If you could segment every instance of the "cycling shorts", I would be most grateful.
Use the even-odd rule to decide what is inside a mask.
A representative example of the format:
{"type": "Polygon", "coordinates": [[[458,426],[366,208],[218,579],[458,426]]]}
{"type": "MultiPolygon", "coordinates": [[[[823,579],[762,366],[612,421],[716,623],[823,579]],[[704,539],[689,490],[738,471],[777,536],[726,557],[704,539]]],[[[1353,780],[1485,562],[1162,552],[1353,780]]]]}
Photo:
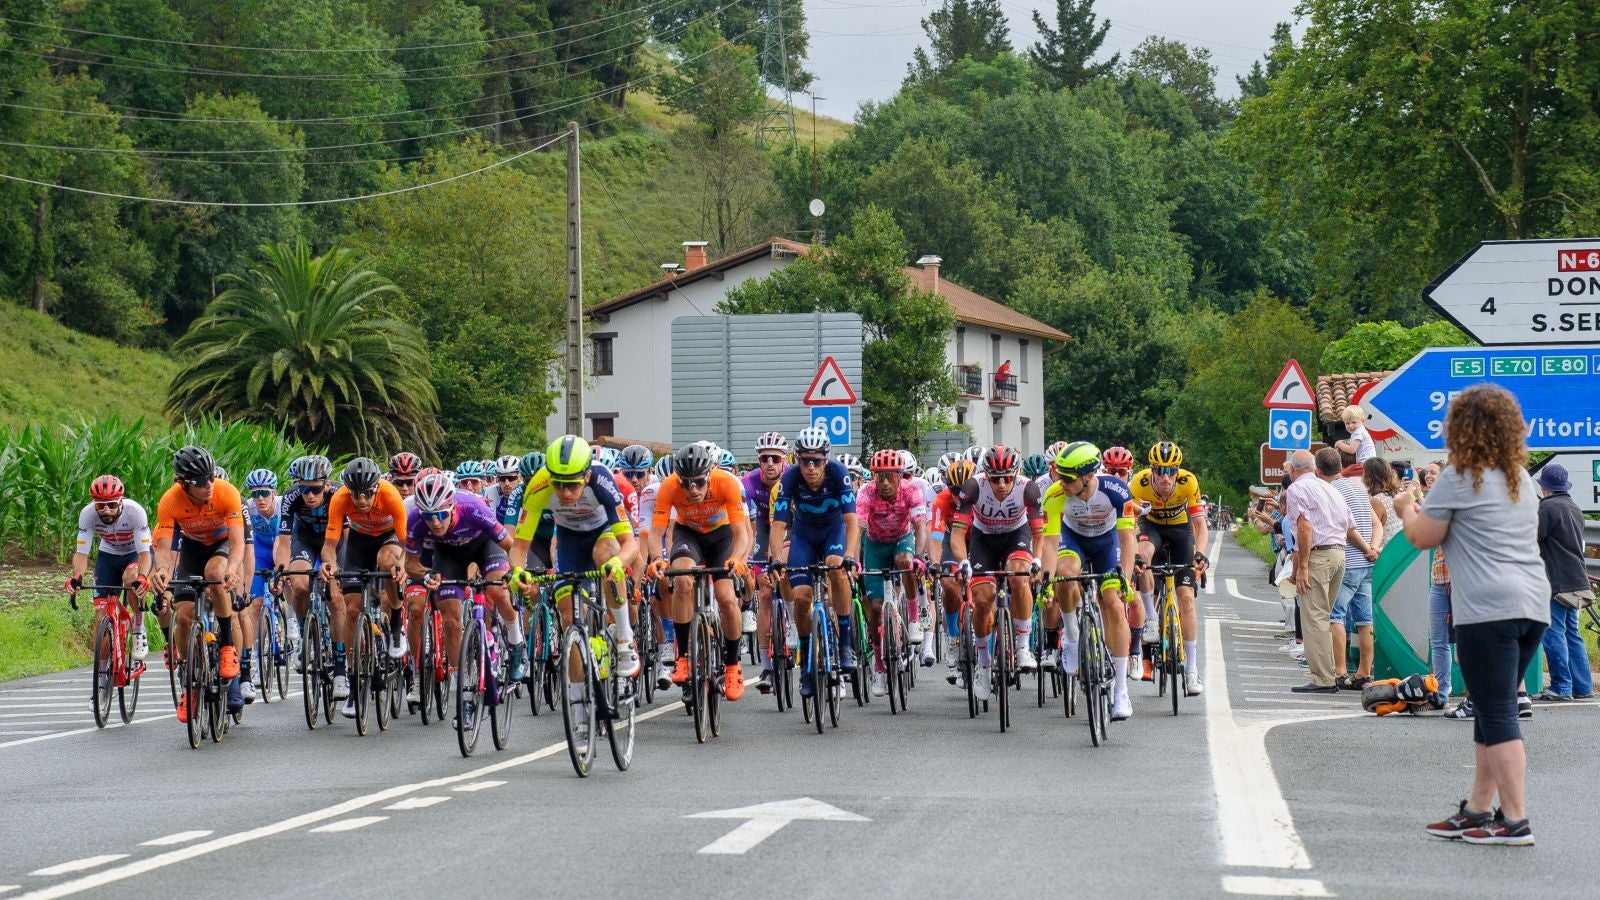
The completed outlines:
{"type": "MultiPolygon", "coordinates": [[[[1006,562],[1012,559],[1032,560],[1032,531],[1030,525],[1024,524],[1010,531],[992,534],[972,529],[967,529],[968,558],[974,570],[986,573],[1005,568],[1006,562]]],[[[971,584],[991,583],[995,580],[992,574],[977,574],[972,579],[971,584]]]]}
{"type": "MultiPolygon", "coordinates": [[[[707,532],[700,532],[679,524],[673,528],[672,545],[668,557],[673,568],[685,568],[678,561],[687,558],[696,566],[722,567],[731,555],[733,547],[733,534],[730,527],[720,527],[707,532]]],[[[714,576],[714,581],[731,580],[731,575],[725,572],[714,576]]]]}
{"type": "MultiPolygon", "coordinates": [[[[342,570],[374,570],[377,565],[377,556],[384,546],[392,544],[398,547],[402,544],[392,530],[376,535],[370,535],[352,530],[346,534],[339,547],[338,567],[342,570]]],[[[360,593],[365,585],[361,579],[342,579],[339,589],[346,593],[360,593]]]]}
{"type": "MultiPolygon", "coordinates": [[[[120,585],[124,583],[124,576],[128,568],[138,566],[138,553],[110,554],[102,552],[97,555],[94,570],[94,585],[120,585]]],[[[101,593],[102,597],[110,592],[101,593]]]]}
{"type": "Polygon", "coordinates": [[[1153,550],[1151,561],[1156,564],[1170,563],[1184,565],[1184,569],[1175,575],[1176,585],[1193,589],[1196,585],[1196,576],[1192,565],[1195,551],[1193,532],[1189,524],[1165,525],[1152,523],[1147,520],[1141,520],[1138,542],[1149,544],[1153,550]]]}
{"type": "Polygon", "coordinates": [[[1109,573],[1117,568],[1120,560],[1118,532],[1113,530],[1095,537],[1086,537],[1064,528],[1060,534],[1057,558],[1073,556],[1080,560],[1082,573],[1109,573]]]}
{"type": "Polygon", "coordinates": [[[843,557],[845,552],[845,526],[842,520],[831,525],[820,527],[810,526],[797,521],[789,532],[788,579],[791,587],[811,586],[813,580],[812,573],[798,570],[814,564],[826,564],[828,557],[843,557]]]}
{"type": "MultiPolygon", "coordinates": [[[[467,544],[458,546],[444,545],[436,546],[432,551],[431,567],[445,579],[454,580],[466,578],[469,565],[476,563],[483,579],[494,579],[510,570],[509,557],[503,548],[487,536],[482,536],[467,544]]],[[[462,586],[442,586],[437,594],[440,599],[464,599],[465,591],[462,586]]]]}
{"type": "MultiPolygon", "coordinates": [[[[915,547],[915,534],[908,533],[894,542],[879,542],[864,537],[862,542],[863,568],[869,570],[891,569],[896,568],[895,557],[900,554],[913,554],[915,547]]],[[[872,576],[864,578],[866,596],[872,600],[881,600],[885,592],[885,578],[872,576]]]]}
{"type": "MultiPolygon", "coordinates": [[[[229,558],[229,548],[227,539],[220,540],[213,544],[204,544],[191,539],[184,539],[178,551],[178,563],[173,575],[174,581],[191,577],[204,577],[207,564],[215,557],[229,558]]],[[[175,601],[192,601],[196,598],[194,591],[184,586],[180,585],[173,588],[173,596],[175,601]]]]}
{"type": "Polygon", "coordinates": [[[537,534],[529,546],[526,560],[523,564],[526,568],[550,570],[552,562],[552,546],[553,540],[549,538],[540,538],[537,534]]]}
{"type": "Polygon", "coordinates": [[[321,534],[313,535],[297,530],[290,534],[289,561],[300,560],[312,564],[313,568],[321,565],[321,553],[324,542],[324,538],[321,534]]]}
{"type": "MultiPolygon", "coordinates": [[[[597,568],[593,558],[594,548],[598,540],[610,534],[610,526],[586,531],[576,531],[559,527],[555,548],[555,571],[567,573],[585,572],[597,568]]],[[[530,558],[532,555],[532,545],[530,545],[530,558]]]]}

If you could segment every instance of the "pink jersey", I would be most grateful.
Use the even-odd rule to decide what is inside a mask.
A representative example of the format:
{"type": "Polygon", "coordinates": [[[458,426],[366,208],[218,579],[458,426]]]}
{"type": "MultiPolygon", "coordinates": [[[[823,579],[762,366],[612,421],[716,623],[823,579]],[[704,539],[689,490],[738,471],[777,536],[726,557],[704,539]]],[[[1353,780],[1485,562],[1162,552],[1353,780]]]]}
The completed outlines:
{"type": "Polygon", "coordinates": [[[890,543],[897,541],[912,531],[912,521],[927,521],[928,514],[924,496],[919,487],[909,480],[901,480],[896,496],[891,500],[883,500],[875,484],[865,483],[857,495],[856,513],[865,524],[866,537],[875,542],[890,543]]]}

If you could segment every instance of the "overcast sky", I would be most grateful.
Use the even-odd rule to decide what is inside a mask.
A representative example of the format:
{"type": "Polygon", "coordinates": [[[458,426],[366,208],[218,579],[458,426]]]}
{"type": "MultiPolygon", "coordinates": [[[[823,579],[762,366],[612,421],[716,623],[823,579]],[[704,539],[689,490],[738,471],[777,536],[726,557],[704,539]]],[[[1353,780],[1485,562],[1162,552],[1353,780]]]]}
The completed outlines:
{"type": "MultiPolygon", "coordinates": [[[[807,67],[815,74],[818,112],[849,121],[862,100],[888,98],[896,92],[914,49],[926,43],[920,20],[941,5],[937,0],[804,0],[811,40],[807,67]]],[[[1097,0],[1096,13],[1113,23],[1101,53],[1126,52],[1153,33],[1210,49],[1221,95],[1236,95],[1234,76],[1244,74],[1266,52],[1274,24],[1292,20],[1297,0],[1097,0]]],[[[1038,39],[1029,11],[1038,7],[1050,22],[1055,8],[1054,0],[1000,0],[1009,20],[1012,46],[1021,50],[1038,39]]],[[[809,105],[809,97],[795,96],[796,106],[809,105]]]]}

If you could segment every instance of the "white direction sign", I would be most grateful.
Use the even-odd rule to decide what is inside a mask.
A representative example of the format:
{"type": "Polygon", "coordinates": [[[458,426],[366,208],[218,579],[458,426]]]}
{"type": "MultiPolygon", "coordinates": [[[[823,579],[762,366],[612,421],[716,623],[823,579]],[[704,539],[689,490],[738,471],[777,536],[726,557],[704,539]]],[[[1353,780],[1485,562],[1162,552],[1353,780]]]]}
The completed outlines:
{"type": "Polygon", "coordinates": [[[1510,345],[1600,343],[1600,238],[1481,242],[1423,290],[1423,300],[1479,342],[1487,346],[1510,345]]]}
{"type": "Polygon", "coordinates": [[[1533,472],[1536,478],[1539,472],[1554,462],[1566,467],[1571,484],[1570,495],[1583,512],[1600,512],[1600,453],[1557,453],[1544,462],[1533,472]]]}
{"type": "Polygon", "coordinates": [[[699,854],[743,854],[780,830],[792,821],[803,820],[846,822],[865,822],[871,820],[808,797],[772,802],[740,808],[691,814],[687,818],[740,819],[746,820],[736,828],[709,844],[699,849],[699,854]]]}

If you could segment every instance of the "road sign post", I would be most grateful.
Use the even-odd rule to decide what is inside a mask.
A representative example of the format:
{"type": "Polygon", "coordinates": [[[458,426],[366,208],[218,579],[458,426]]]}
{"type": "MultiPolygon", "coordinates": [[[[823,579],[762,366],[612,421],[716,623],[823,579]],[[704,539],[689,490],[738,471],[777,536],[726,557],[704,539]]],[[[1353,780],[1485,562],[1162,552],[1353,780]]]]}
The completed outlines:
{"type": "Polygon", "coordinates": [[[1554,344],[1600,340],[1600,238],[1481,242],[1424,289],[1423,300],[1479,342],[1491,346],[1554,344]]]}
{"type": "Polygon", "coordinates": [[[1268,445],[1270,449],[1290,451],[1310,448],[1312,441],[1312,413],[1308,410],[1282,409],[1271,409],[1269,413],[1269,430],[1268,445]]]}

